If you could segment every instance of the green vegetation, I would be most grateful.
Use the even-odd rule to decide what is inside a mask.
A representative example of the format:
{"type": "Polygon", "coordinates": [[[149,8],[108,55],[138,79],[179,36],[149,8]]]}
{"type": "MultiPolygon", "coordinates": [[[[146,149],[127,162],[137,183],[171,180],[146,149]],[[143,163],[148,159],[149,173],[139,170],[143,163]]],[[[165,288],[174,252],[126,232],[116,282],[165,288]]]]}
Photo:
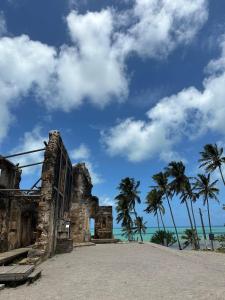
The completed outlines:
{"type": "MultiPolygon", "coordinates": [[[[225,186],[225,181],[222,169],[223,164],[225,164],[225,158],[223,155],[223,148],[219,148],[216,144],[206,144],[200,154],[200,168],[204,168],[206,174],[199,174],[195,177],[186,176],[186,167],[182,161],[172,161],[160,172],[152,176],[153,184],[147,194],[145,201],[146,207],[144,211],[148,214],[152,214],[157,220],[158,231],[152,237],[150,241],[159,244],[169,246],[177,242],[180,250],[184,249],[191,245],[194,250],[200,249],[200,239],[197,232],[194,204],[202,199],[203,205],[207,207],[208,221],[210,230],[211,250],[214,250],[212,226],[210,208],[210,201],[214,200],[218,202],[218,198],[219,190],[217,186],[218,180],[212,180],[211,175],[214,171],[218,170],[223,183],[225,186]],[[175,196],[180,198],[180,203],[185,205],[190,226],[184,233],[182,237],[183,245],[183,249],[180,241],[175,220],[177,211],[174,212],[172,203],[175,196]],[[166,212],[165,205],[166,201],[174,228],[175,234],[166,230],[164,220],[164,216],[166,212]]],[[[146,222],[144,222],[143,217],[138,216],[136,209],[136,205],[141,203],[140,192],[139,190],[140,182],[132,178],[127,177],[122,179],[118,187],[119,193],[115,198],[116,202],[117,222],[121,223],[123,235],[129,240],[134,240],[134,235],[139,234],[143,242],[143,235],[146,231],[146,222]]],[[[221,235],[217,239],[221,245],[219,249],[225,249],[225,235],[221,235]]],[[[225,209],[225,204],[222,208],[225,209]]]]}
{"type": "MultiPolygon", "coordinates": [[[[199,173],[196,179],[195,177],[195,188],[197,191],[199,196],[203,198],[203,204],[206,205],[207,203],[208,220],[209,222],[210,234],[212,234],[212,230],[210,212],[209,203],[209,199],[213,199],[217,201],[218,201],[217,196],[218,192],[219,194],[219,190],[216,186],[216,182],[217,184],[218,180],[211,182],[210,174],[206,175],[200,174],[199,173]]],[[[213,250],[214,250],[213,240],[211,240],[212,251],[213,250]]]]}
{"type": "Polygon", "coordinates": [[[174,236],[174,233],[169,231],[157,230],[153,235],[150,241],[153,243],[159,244],[165,246],[171,246],[175,243],[177,242],[177,241],[174,236]]]}
{"type": "MultiPolygon", "coordinates": [[[[192,246],[192,249],[196,249],[196,231],[192,229],[186,229],[184,233],[181,238],[184,242],[184,244],[183,249],[184,249],[190,245],[192,246]]],[[[199,241],[199,238],[198,239],[199,241]]]]}
{"type": "Polygon", "coordinates": [[[127,237],[129,241],[134,240],[134,232],[138,232],[143,241],[142,234],[144,227],[143,218],[141,221],[139,218],[136,211],[136,203],[141,203],[141,200],[139,196],[140,193],[138,189],[140,184],[141,183],[133,178],[125,177],[127,178],[122,179],[118,187],[119,193],[115,198],[116,202],[117,219],[117,223],[121,223],[122,227],[123,235],[127,237]],[[135,219],[132,218],[132,215],[134,215],[135,219]],[[136,228],[135,226],[136,223],[136,228]]]}
{"type": "Polygon", "coordinates": [[[220,243],[220,246],[217,250],[221,252],[224,252],[225,254],[225,234],[219,236],[215,239],[220,243]]]}
{"type": "Polygon", "coordinates": [[[142,233],[145,233],[146,231],[146,222],[143,221],[143,217],[141,217],[137,216],[135,220],[135,224],[134,231],[135,234],[139,234],[142,242],[143,242],[143,238],[142,233]]]}

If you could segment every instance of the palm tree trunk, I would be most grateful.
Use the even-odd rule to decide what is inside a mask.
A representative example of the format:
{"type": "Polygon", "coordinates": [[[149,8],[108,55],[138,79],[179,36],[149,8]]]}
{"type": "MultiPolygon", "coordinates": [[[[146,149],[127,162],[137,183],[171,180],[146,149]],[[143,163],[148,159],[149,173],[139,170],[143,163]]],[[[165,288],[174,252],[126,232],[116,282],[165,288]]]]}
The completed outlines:
{"type": "Polygon", "coordinates": [[[224,185],[225,185],[225,181],[222,171],[221,166],[219,166],[219,169],[222,180],[224,185]]]}
{"type": "Polygon", "coordinates": [[[196,249],[198,249],[198,242],[197,242],[198,240],[196,236],[196,233],[194,229],[192,220],[189,207],[187,200],[185,200],[185,202],[187,210],[190,223],[192,231],[194,232],[194,240],[195,238],[194,247],[196,249]]]}
{"type": "Polygon", "coordinates": [[[195,217],[194,212],[193,206],[193,202],[191,199],[191,210],[193,219],[194,225],[196,236],[197,239],[198,249],[200,249],[199,239],[197,229],[195,217]]]}
{"type": "Polygon", "coordinates": [[[179,250],[183,250],[182,249],[179,238],[175,222],[171,206],[169,200],[167,193],[166,195],[167,201],[170,211],[171,216],[173,223],[176,235],[179,248],[179,250]]]}
{"type": "Polygon", "coordinates": [[[191,228],[193,231],[193,223],[191,218],[190,211],[187,201],[188,200],[185,200],[185,204],[187,209],[189,219],[191,228]]]}
{"type": "Polygon", "coordinates": [[[166,232],[166,230],[165,225],[163,220],[161,211],[159,210],[161,221],[161,222],[163,226],[164,232],[166,232]]]}
{"type": "Polygon", "coordinates": [[[157,220],[158,230],[160,230],[159,220],[158,211],[156,211],[157,220]]]}
{"type": "MultiPolygon", "coordinates": [[[[209,226],[210,230],[210,234],[212,234],[211,221],[210,215],[209,204],[208,198],[206,195],[207,208],[208,214],[209,226]]],[[[214,250],[214,246],[213,241],[214,240],[210,239],[211,240],[211,244],[212,250],[214,250]]]]}
{"type": "MultiPolygon", "coordinates": [[[[159,208],[159,210],[160,216],[163,227],[165,235],[166,238],[166,232],[165,225],[163,221],[162,214],[160,210],[159,208]]],[[[164,246],[165,246],[169,247],[168,246],[167,239],[166,240],[166,246],[165,244],[165,243],[164,241],[164,246]]]]}
{"type": "Polygon", "coordinates": [[[140,235],[142,243],[143,241],[143,239],[142,234],[140,229],[140,235]]]}

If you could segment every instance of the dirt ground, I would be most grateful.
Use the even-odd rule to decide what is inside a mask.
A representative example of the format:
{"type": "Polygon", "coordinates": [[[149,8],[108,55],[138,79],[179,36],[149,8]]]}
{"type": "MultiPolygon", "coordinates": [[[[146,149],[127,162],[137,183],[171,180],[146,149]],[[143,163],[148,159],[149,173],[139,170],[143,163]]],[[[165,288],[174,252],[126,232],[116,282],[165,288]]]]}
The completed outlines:
{"type": "Polygon", "coordinates": [[[146,299],[150,300],[165,299],[180,299],[225,300],[225,255],[221,254],[204,252],[184,251],[179,251],[147,243],[145,244],[122,244],[100,245],[75,249],[72,253],[55,256],[42,264],[42,277],[32,285],[23,285],[16,288],[7,288],[0,292],[0,300],[53,300],[102,299],[146,299]]]}

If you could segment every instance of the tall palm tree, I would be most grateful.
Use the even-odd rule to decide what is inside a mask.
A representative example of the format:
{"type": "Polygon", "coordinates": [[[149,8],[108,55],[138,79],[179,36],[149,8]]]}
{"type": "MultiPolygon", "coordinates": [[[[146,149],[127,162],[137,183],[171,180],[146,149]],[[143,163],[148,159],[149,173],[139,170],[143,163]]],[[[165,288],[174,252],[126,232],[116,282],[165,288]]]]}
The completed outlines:
{"type": "Polygon", "coordinates": [[[198,234],[197,229],[195,216],[194,212],[193,203],[195,203],[196,202],[198,198],[198,194],[194,192],[194,188],[193,188],[191,183],[188,178],[188,180],[182,193],[181,199],[181,203],[183,203],[185,201],[187,202],[189,199],[191,206],[191,211],[194,225],[193,223],[193,225],[195,232],[197,248],[199,249],[200,247],[198,234]]]}
{"type": "Polygon", "coordinates": [[[140,193],[138,190],[140,183],[138,180],[137,182],[132,178],[127,177],[123,179],[122,179],[118,187],[119,193],[115,198],[116,202],[117,219],[117,223],[121,222],[121,224],[123,228],[123,230],[128,232],[128,235],[131,239],[131,234],[133,226],[133,221],[131,215],[133,212],[135,215],[135,217],[137,217],[137,213],[135,207],[136,202],[139,203],[141,202],[139,195],[140,193]]]}
{"type": "Polygon", "coordinates": [[[128,203],[126,200],[126,198],[124,198],[121,196],[119,201],[118,201],[116,206],[117,216],[116,221],[117,219],[117,223],[121,223],[122,230],[124,235],[128,237],[128,240],[133,240],[132,227],[133,229],[133,221],[129,210],[128,203]]]}
{"type": "MultiPolygon", "coordinates": [[[[217,194],[219,193],[219,189],[216,186],[218,180],[211,182],[210,173],[208,175],[198,174],[198,175],[195,180],[195,188],[199,196],[203,198],[203,205],[207,205],[208,219],[209,223],[210,233],[212,235],[211,219],[210,214],[209,199],[213,199],[217,201],[218,201],[217,194]]],[[[212,250],[214,250],[213,240],[211,238],[211,242],[212,250]]]]}
{"type": "Polygon", "coordinates": [[[200,167],[204,167],[206,172],[208,173],[212,173],[213,172],[217,169],[219,169],[220,174],[224,185],[225,185],[225,181],[222,170],[222,164],[224,164],[225,162],[225,158],[223,155],[223,150],[222,146],[220,149],[217,145],[218,144],[206,144],[204,147],[204,149],[201,153],[200,151],[201,157],[199,160],[200,164],[201,163],[200,167]]]}
{"type": "Polygon", "coordinates": [[[172,195],[170,187],[168,183],[168,174],[166,173],[161,172],[152,176],[153,179],[157,185],[158,186],[152,187],[157,189],[162,192],[166,199],[168,204],[171,216],[175,231],[179,248],[181,250],[182,250],[176,226],[175,221],[173,214],[172,208],[170,202],[171,198],[172,200],[172,195]]]}
{"type": "Polygon", "coordinates": [[[185,194],[187,187],[188,189],[188,178],[185,174],[185,165],[180,161],[181,162],[171,161],[166,169],[166,171],[170,177],[174,178],[173,179],[170,184],[171,188],[171,190],[175,192],[177,195],[180,194],[182,195],[181,198],[181,203],[185,203],[191,228],[193,231],[193,224],[187,199],[186,195],[183,195],[184,192],[185,194]]]}
{"type": "Polygon", "coordinates": [[[164,231],[166,231],[164,223],[162,216],[163,215],[165,214],[165,209],[163,205],[163,196],[162,192],[156,189],[152,189],[147,195],[146,200],[146,204],[147,206],[145,210],[147,213],[152,213],[156,216],[157,216],[158,229],[160,230],[159,219],[158,212],[164,229],[164,231]]]}
{"type": "Polygon", "coordinates": [[[136,224],[134,231],[134,232],[139,234],[142,242],[143,242],[143,238],[142,233],[145,233],[146,231],[146,222],[143,221],[143,217],[140,217],[138,215],[135,221],[135,226],[136,224]]]}
{"type": "Polygon", "coordinates": [[[137,181],[133,178],[125,177],[127,178],[122,179],[119,185],[118,189],[120,190],[120,194],[116,196],[115,200],[119,201],[122,199],[123,202],[124,200],[128,203],[128,207],[130,211],[132,211],[135,215],[135,217],[137,217],[137,213],[135,207],[136,203],[139,203],[140,205],[141,201],[140,196],[139,197],[140,192],[138,189],[140,185],[140,181],[137,181]]]}

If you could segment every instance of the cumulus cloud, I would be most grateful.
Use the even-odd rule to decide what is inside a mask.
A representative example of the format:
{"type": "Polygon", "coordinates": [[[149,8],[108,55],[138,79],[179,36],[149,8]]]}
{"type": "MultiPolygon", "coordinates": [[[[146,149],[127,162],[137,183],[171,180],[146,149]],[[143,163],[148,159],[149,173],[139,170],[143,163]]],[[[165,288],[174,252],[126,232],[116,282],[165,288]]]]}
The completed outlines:
{"type": "Polygon", "coordinates": [[[17,106],[23,96],[28,94],[33,86],[38,94],[39,91],[44,91],[48,89],[49,76],[52,74],[55,64],[55,49],[41,43],[30,40],[28,36],[22,35],[23,36],[12,38],[6,37],[0,38],[0,100],[1,104],[0,117],[0,141],[4,138],[13,119],[11,112],[11,108],[17,106]]]}
{"type": "Polygon", "coordinates": [[[177,46],[182,43],[189,43],[195,36],[207,19],[208,15],[207,8],[207,0],[190,0],[186,1],[180,0],[173,1],[167,0],[136,0],[132,13],[133,19],[138,21],[128,29],[128,34],[130,47],[140,55],[155,57],[166,56],[177,46]]]}
{"type": "Polygon", "coordinates": [[[207,69],[210,75],[203,80],[203,90],[199,90],[194,87],[187,88],[176,94],[162,99],[152,108],[147,113],[147,118],[144,120],[126,119],[102,134],[103,141],[109,154],[125,156],[129,161],[140,161],[151,158],[158,155],[163,159],[171,158],[177,155],[173,149],[174,145],[184,138],[189,140],[194,139],[209,131],[225,134],[224,124],[225,116],[225,64],[223,64],[225,57],[225,38],[221,43],[221,56],[217,59],[211,61],[208,65],[207,69]]]}
{"type": "MultiPolygon", "coordinates": [[[[11,152],[12,154],[17,153],[23,152],[44,148],[43,142],[48,139],[41,134],[41,128],[37,126],[33,130],[29,132],[25,132],[23,137],[20,140],[18,146],[15,147],[11,152]]],[[[16,157],[11,159],[15,164],[19,163],[20,166],[34,163],[41,162],[44,160],[44,152],[38,152],[30,154],[16,157]]],[[[41,165],[37,165],[37,166],[25,168],[24,167],[22,175],[33,175],[39,173],[41,176],[41,165]]]]}
{"type": "MultiPolygon", "coordinates": [[[[18,104],[21,100],[25,96],[31,91],[35,93],[37,101],[45,104],[48,109],[60,109],[66,111],[76,108],[88,101],[97,106],[103,107],[112,101],[124,101],[128,94],[129,77],[126,73],[126,59],[132,52],[140,56],[159,57],[165,57],[177,46],[181,43],[186,43],[193,39],[207,18],[207,0],[178,0],[174,1],[164,0],[137,0],[131,2],[130,7],[121,12],[117,12],[112,7],[96,12],[88,12],[79,15],[76,11],[71,11],[66,20],[68,31],[72,41],[72,45],[63,45],[59,50],[37,41],[32,41],[29,37],[24,35],[17,37],[6,37],[0,38],[0,97],[1,101],[0,122],[0,141],[4,138],[12,121],[11,108],[18,104]]],[[[0,14],[0,33],[4,33],[6,26],[4,16],[0,14]]]]}
{"type": "Polygon", "coordinates": [[[70,155],[73,163],[83,162],[84,161],[86,166],[88,169],[90,173],[92,180],[92,182],[95,186],[95,184],[99,184],[103,182],[102,176],[97,172],[94,164],[92,163],[91,158],[91,152],[89,148],[84,144],[81,144],[81,145],[74,149],[70,151],[70,155]]]}
{"type": "Polygon", "coordinates": [[[104,10],[100,12],[88,12],[84,15],[79,15],[74,10],[67,16],[67,23],[71,39],[74,43],[74,47],[62,46],[57,63],[57,69],[56,96],[50,101],[47,100],[47,104],[54,108],[60,107],[65,110],[69,110],[80,105],[86,100],[88,100],[98,106],[102,107],[109,103],[113,97],[121,101],[127,96],[127,81],[124,69],[123,59],[116,50],[116,46],[111,42],[113,31],[113,17],[110,10],[104,10]]]}

